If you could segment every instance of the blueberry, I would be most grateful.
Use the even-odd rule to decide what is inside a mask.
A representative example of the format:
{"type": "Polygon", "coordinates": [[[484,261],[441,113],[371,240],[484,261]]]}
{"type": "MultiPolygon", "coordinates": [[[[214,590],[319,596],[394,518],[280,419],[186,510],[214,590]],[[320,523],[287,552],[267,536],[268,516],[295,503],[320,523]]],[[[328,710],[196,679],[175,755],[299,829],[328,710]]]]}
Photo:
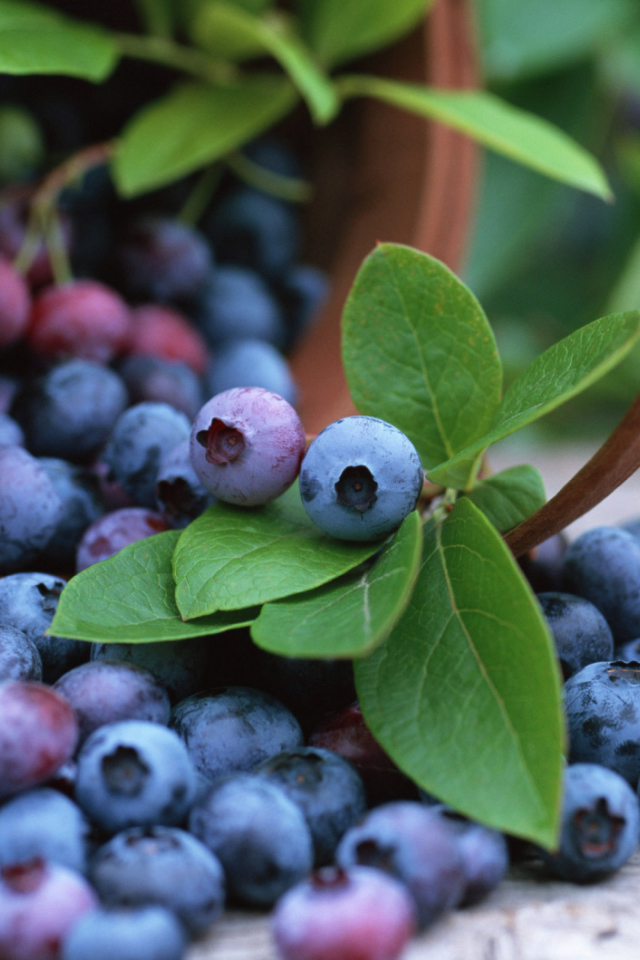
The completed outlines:
{"type": "Polygon", "coordinates": [[[308,873],[313,864],[313,848],[310,832],[301,810],[276,785],[247,774],[218,778],[204,798],[192,810],[189,821],[190,829],[220,860],[224,868],[230,896],[249,905],[269,907],[290,887],[308,873]]]}
{"type": "Polygon", "coordinates": [[[180,829],[162,826],[132,828],[116,835],[95,854],[91,866],[91,879],[103,902],[110,906],[138,906],[153,904],[164,907],[176,914],[192,936],[200,936],[221,915],[224,906],[225,890],[224,872],[219,860],[209,849],[192,835],[180,829]]]}
{"type": "Polygon", "coordinates": [[[637,796],[626,781],[613,771],[592,763],[578,763],[567,768],[564,779],[564,795],[559,850],[553,854],[541,849],[540,854],[547,865],[558,877],[578,883],[597,881],[616,871],[630,858],[637,848],[640,831],[640,814],[637,796]]]}
{"type": "Polygon", "coordinates": [[[92,645],[91,660],[124,660],[148,669],[168,691],[171,701],[176,702],[197,692],[212,679],[210,666],[214,653],[213,646],[222,642],[222,638],[205,636],[176,641],[153,642],[141,644],[109,643],[92,645]]]}
{"type": "Polygon", "coordinates": [[[640,662],[613,661],[589,664],[565,683],[564,696],[569,735],[569,758],[572,763],[596,763],[616,771],[635,788],[640,775],[640,662]]]}
{"type": "Polygon", "coordinates": [[[497,831],[470,820],[442,804],[436,803],[429,803],[430,812],[437,817],[451,830],[463,859],[465,876],[465,886],[460,906],[467,906],[481,901],[495,888],[504,877],[509,866],[509,856],[508,847],[505,837],[497,831]]]}
{"type": "Polygon", "coordinates": [[[283,346],[286,339],[284,317],[276,300],[265,281],[253,271],[237,266],[226,266],[218,269],[202,296],[197,317],[198,325],[210,345],[215,348],[229,340],[250,338],[269,342],[277,346],[283,346]]]}
{"type": "Polygon", "coordinates": [[[42,660],[43,678],[46,683],[53,683],[64,673],[89,659],[91,650],[90,643],[50,635],[46,633],[53,619],[65,581],[50,574],[33,572],[16,574],[0,579],[0,622],[21,630],[36,644],[42,660]]]}
{"type": "Polygon", "coordinates": [[[184,741],[196,769],[210,779],[236,771],[248,771],[277,753],[302,747],[303,740],[301,728],[295,718],[285,706],[269,694],[247,687],[222,687],[198,693],[182,701],[174,708],[171,725],[184,741]]]}
{"type": "Polygon", "coordinates": [[[311,265],[295,264],[283,278],[281,288],[287,311],[290,329],[290,339],[294,342],[303,334],[327,298],[329,290],[329,278],[325,271],[311,265]]]}
{"type": "Polygon", "coordinates": [[[136,299],[149,300],[156,302],[179,301],[196,295],[213,268],[212,253],[206,240],[197,230],[175,220],[158,217],[148,217],[131,224],[117,248],[118,277],[126,292],[136,299]]]}
{"type": "Polygon", "coordinates": [[[640,662],[640,638],[628,642],[615,648],[615,659],[626,661],[636,661],[640,662]]]}
{"type": "Polygon", "coordinates": [[[176,917],[167,910],[154,906],[135,909],[119,910],[100,908],[87,912],[74,924],[63,945],[59,960],[151,960],[183,960],[185,948],[185,935],[176,917]]]}
{"type": "Polygon", "coordinates": [[[92,840],[90,824],[77,805],[57,790],[45,786],[22,794],[10,800],[0,808],[0,867],[39,858],[57,863],[79,873],[85,873],[92,840]]]}
{"type": "Polygon", "coordinates": [[[66,568],[74,568],[77,548],[80,540],[87,527],[103,515],[104,511],[97,478],[87,469],[57,458],[41,458],[40,462],[49,477],[62,503],[61,515],[55,531],[42,556],[47,563],[66,568]]]}
{"type": "Polygon", "coordinates": [[[300,472],[300,491],[304,507],[312,520],[325,532],[340,539],[373,541],[394,531],[415,507],[422,488],[424,476],[419,457],[413,445],[403,433],[387,422],[372,417],[354,416],[338,420],[326,427],[312,442],[304,458],[300,472]]]}
{"type": "Polygon", "coordinates": [[[253,339],[233,339],[221,345],[217,350],[209,368],[206,381],[209,394],[214,395],[238,387],[259,387],[279,395],[293,405],[297,396],[297,389],[287,362],[279,351],[267,340],[253,339]]]}
{"type": "Polygon", "coordinates": [[[152,402],[168,404],[176,410],[186,415],[192,421],[205,400],[200,380],[190,367],[179,361],[144,355],[135,355],[126,358],[119,366],[119,372],[125,383],[133,404],[152,402]]]}
{"type": "Polygon", "coordinates": [[[173,731],[157,724],[138,720],[129,720],[100,727],[86,740],[78,758],[76,799],[84,811],[107,831],[113,833],[132,826],[143,826],[157,824],[176,825],[182,822],[193,802],[196,786],[196,775],[184,745],[173,731]]]}
{"type": "Polygon", "coordinates": [[[297,718],[304,730],[309,730],[330,712],[353,703],[356,697],[352,661],[333,659],[306,659],[277,656],[255,647],[259,680],[257,686],[270,692],[285,704],[297,718]]]}
{"type": "Polygon", "coordinates": [[[115,424],[112,434],[102,456],[103,461],[110,467],[112,475],[118,480],[138,505],[152,510],[156,507],[155,485],[158,469],[163,457],[189,436],[190,424],[187,417],[167,404],[147,402],[135,405],[124,412],[115,424]]]}
{"type": "Polygon", "coordinates": [[[337,851],[337,863],[345,869],[357,864],[379,868],[398,878],[409,888],[416,902],[420,927],[424,928],[445,911],[459,905],[464,895],[466,880],[464,861],[455,838],[447,825],[420,803],[396,802],[381,806],[369,812],[360,824],[350,829],[343,838],[337,851]]]}
{"type": "Polygon", "coordinates": [[[416,922],[415,907],[411,895],[399,881],[377,870],[361,866],[355,866],[347,870],[328,868],[318,871],[288,891],[277,904],[272,921],[273,934],[281,960],[364,960],[397,960],[415,931],[416,922]]]}
{"type": "Polygon", "coordinates": [[[24,864],[18,864],[0,868],[0,956],[5,960],[57,960],[61,943],[79,919],[97,905],[97,898],[83,877],[57,864],[37,860],[24,864]]]}
{"type": "Polygon", "coordinates": [[[533,589],[536,593],[552,591],[558,591],[562,589],[562,569],[564,557],[568,546],[567,537],[562,533],[558,533],[544,541],[531,551],[519,558],[518,562],[533,589]]]}
{"type": "Polygon", "coordinates": [[[565,680],[590,663],[609,660],[613,657],[613,638],[609,627],[604,617],[594,605],[583,598],[560,592],[539,593],[538,600],[553,636],[559,661],[565,680]]]}
{"type": "Polygon", "coordinates": [[[20,629],[0,623],[0,681],[8,679],[42,681],[42,661],[38,649],[31,639],[20,629]]]}
{"type": "Polygon", "coordinates": [[[23,447],[25,444],[24,434],[18,423],[6,413],[0,413],[0,445],[9,446],[16,446],[23,447]]]}
{"type": "Polygon", "coordinates": [[[11,412],[24,430],[28,449],[37,456],[61,458],[82,464],[94,456],[107,440],[117,420],[127,405],[127,391],[121,379],[115,372],[98,364],[84,360],[73,360],[55,367],[42,377],[26,384],[13,401],[11,412]]]}
{"type": "Polygon", "coordinates": [[[366,725],[359,704],[353,703],[328,714],[312,730],[309,737],[310,745],[330,750],[337,753],[352,763],[364,781],[369,805],[373,806],[395,800],[415,800],[418,796],[417,787],[398,768],[377,742],[366,725]]]}
{"type": "Polygon", "coordinates": [[[13,573],[33,561],[46,546],[53,535],[60,517],[62,508],[61,502],[45,471],[35,458],[18,446],[0,446],[0,576],[13,573]]]}
{"type": "Polygon", "coordinates": [[[361,779],[353,766],[337,754],[330,751],[312,747],[301,747],[296,750],[283,752],[262,763],[255,771],[257,775],[265,778],[281,787],[290,799],[298,805],[304,814],[310,829],[314,844],[316,865],[321,866],[332,862],[338,844],[344,833],[364,815],[366,808],[365,790],[361,779]]]}
{"type": "Polygon", "coordinates": [[[201,483],[192,466],[189,451],[189,441],[185,440],[166,455],[161,462],[156,479],[156,495],[158,508],[171,526],[178,529],[185,527],[199,516],[213,502],[213,498],[201,483]]]}
{"type": "Polygon", "coordinates": [[[84,532],[76,550],[76,572],[80,572],[88,567],[111,557],[130,544],[170,529],[168,523],[159,514],[141,507],[128,507],[108,513],[94,521],[84,532]]]}
{"type": "Polygon", "coordinates": [[[280,496],[296,479],[305,447],[305,434],[300,420],[294,409],[281,397],[259,388],[239,388],[223,392],[211,399],[198,413],[191,432],[190,451],[192,465],[204,486],[216,497],[226,502],[248,507],[263,504],[280,496]]]}
{"type": "Polygon", "coordinates": [[[144,720],[160,724],[168,724],[170,713],[170,704],[167,692],[149,671],[130,663],[113,661],[93,661],[79,666],[63,675],[54,685],[54,689],[70,703],[77,717],[80,744],[95,730],[104,725],[124,720],[144,720]]]}
{"type": "Polygon", "coordinates": [[[146,304],[132,310],[133,328],[132,335],[129,345],[129,352],[134,355],[138,354],[151,355],[171,362],[180,361],[190,367],[196,375],[203,375],[207,366],[208,352],[206,343],[200,334],[185,316],[173,308],[158,304],[146,304]]]}
{"type": "Polygon", "coordinates": [[[63,360],[75,357],[106,364],[126,349],[131,331],[131,319],[128,307],[115,291],[93,280],[80,279],[58,286],[50,286],[36,297],[31,313],[28,339],[32,352],[51,360],[63,360]]]}
{"type": "Polygon", "coordinates": [[[71,758],[75,749],[78,735],[77,725],[71,706],[54,691],[40,683],[8,680],[0,684],[0,799],[44,782],[64,763],[71,758]]]}
{"type": "Polygon", "coordinates": [[[564,562],[564,589],[588,600],[596,606],[606,619],[612,631],[616,643],[622,643],[640,636],[640,541],[628,531],[613,527],[598,527],[590,530],[578,537],[568,548],[564,562]]]}
{"type": "Polygon", "coordinates": [[[205,230],[211,239],[220,259],[224,261],[255,269],[269,277],[281,275],[293,263],[300,247],[300,226],[296,214],[287,203],[249,187],[240,187],[226,196],[205,226],[205,230]]]}

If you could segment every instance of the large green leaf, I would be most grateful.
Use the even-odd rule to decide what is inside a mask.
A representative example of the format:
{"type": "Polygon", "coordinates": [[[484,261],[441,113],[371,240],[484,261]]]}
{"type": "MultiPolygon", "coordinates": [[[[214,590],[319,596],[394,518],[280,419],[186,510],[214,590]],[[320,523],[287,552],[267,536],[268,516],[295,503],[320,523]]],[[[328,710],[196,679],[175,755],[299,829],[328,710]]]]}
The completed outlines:
{"type": "Polygon", "coordinates": [[[71,579],[61,595],[56,614],[49,632],[54,635],[97,642],[151,642],[184,639],[190,637],[213,634],[230,629],[249,625],[259,613],[258,609],[217,614],[184,624],[175,603],[171,560],[180,532],[168,531],[137,542],[125,548],[112,558],[92,566],[71,579]]]}
{"type": "MultiPolygon", "coordinates": [[[[425,468],[453,455],[486,432],[500,399],[501,366],[493,335],[483,311],[476,299],[448,268],[434,258],[407,247],[383,243],[364,261],[346,303],[343,318],[343,362],[350,391],[358,412],[387,420],[403,431],[416,446],[425,468]]],[[[467,464],[467,479],[473,474],[474,459],[467,464]]]]}
{"type": "Polygon", "coordinates": [[[608,316],[592,322],[569,335],[533,361],[521,377],[514,382],[506,393],[487,434],[450,460],[429,471],[429,480],[447,485],[459,486],[463,483],[469,458],[554,409],[585,389],[614,367],[628,353],[640,336],[640,311],[635,310],[608,316]]]}
{"type": "Polygon", "coordinates": [[[113,170],[118,190],[125,196],[132,196],[163,185],[235,150],[273,124],[291,109],[298,96],[287,78],[256,74],[220,87],[190,83],[180,86],[167,96],[143,108],[126,126],[115,155],[113,170]]]}
{"type": "Polygon", "coordinates": [[[106,30],[64,17],[50,8],[17,0],[0,0],[0,73],[17,74],[63,74],[98,82],[106,78],[116,66],[119,56],[117,45],[106,30]]]}
{"type": "Polygon", "coordinates": [[[528,465],[518,465],[504,470],[493,476],[477,483],[468,494],[469,499],[480,509],[501,534],[510,530],[543,506],[546,501],[544,483],[539,471],[535,467],[528,465]]]}
{"type": "Polygon", "coordinates": [[[482,47],[482,58],[487,75],[494,80],[518,80],[573,63],[606,47],[608,43],[622,32],[637,14],[637,3],[632,0],[567,0],[502,0],[477,0],[482,47]]]}
{"type": "Polygon", "coordinates": [[[427,12],[435,0],[333,0],[298,0],[297,4],[300,14],[303,33],[310,46],[323,62],[333,65],[355,58],[390,43],[412,28],[427,12]]]}
{"type": "Polygon", "coordinates": [[[280,14],[262,18],[224,0],[210,0],[200,6],[192,26],[192,34],[195,40],[215,56],[232,59],[241,59],[259,54],[269,53],[281,64],[306,101],[314,118],[320,123],[327,123],[339,110],[339,100],[333,84],[315,62],[311,53],[292,28],[291,21],[280,14]]]}
{"type": "Polygon", "coordinates": [[[406,607],[420,566],[422,539],[422,526],[418,513],[414,511],[404,521],[396,535],[384,548],[379,558],[364,569],[358,569],[314,591],[264,605],[251,633],[256,644],[273,653],[284,656],[310,658],[361,656],[371,651],[385,639],[406,607]]]}
{"type": "Polygon", "coordinates": [[[371,96],[424,117],[439,121],[473,138],[485,146],[552,178],[606,199],[612,199],[612,194],[604,173],[596,159],[564,132],[545,120],[519,109],[490,93],[481,91],[445,91],[363,75],[340,77],[338,87],[343,96],[371,96]]]}
{"type": "Polygon", "coordinates": [[[369,658],[355,661],[356,686],[365,718],[377,740],[401,768],[422,787],[465,814],[498,829],[526,837],[550,848],[556,840],[559,823],[564,736],[560,678],[552,640],[537,602],[507,547],[490,523],[467,498],[461,498],[443,524],[430,520],[426,528],[422,567],[407,610],[388,638],[369,658]]]}
{"type": "Polygon", "coordinates": [[[267,602],[313,589],[338,577],[359,565],[379,549],[380,542],[356,543],[337,540],[323,533],[308,517],[303,508],[297,482],[288,492],[270,504],[256,508],[241,508],[217,502],[183,532],[175,552],[173,561],[176,584],[176,601],[184,619],[207,615],[220,610],[234,610],[267,602]]]}

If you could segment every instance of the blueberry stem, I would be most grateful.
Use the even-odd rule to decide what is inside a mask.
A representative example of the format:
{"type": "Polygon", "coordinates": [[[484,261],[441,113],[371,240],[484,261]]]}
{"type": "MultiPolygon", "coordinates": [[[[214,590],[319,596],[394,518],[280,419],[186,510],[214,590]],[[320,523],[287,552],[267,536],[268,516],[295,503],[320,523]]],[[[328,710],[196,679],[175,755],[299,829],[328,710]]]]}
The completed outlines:
{"type": "Polygon", "coordinates": [[[562,489],[539,510],[505,536],[505,542],[516,557],[522,555],[552,536],[596,506],[636,471],[640,466],[640,393],[619,424],[594,455],[562,489]]]}

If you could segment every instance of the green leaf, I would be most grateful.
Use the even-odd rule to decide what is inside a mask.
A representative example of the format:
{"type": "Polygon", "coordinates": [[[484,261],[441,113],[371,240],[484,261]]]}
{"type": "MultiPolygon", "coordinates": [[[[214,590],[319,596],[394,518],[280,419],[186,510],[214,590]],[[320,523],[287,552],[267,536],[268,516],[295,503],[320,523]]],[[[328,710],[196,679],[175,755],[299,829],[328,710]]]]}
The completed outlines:
{"type": "Polygon", "coordinates": [[[228,2],[221,0],[212,0],[201,6],[194,21],[192,33],[197,42],[215,56],[236,59],[241,59],[268,52],[281,64],[306,101],[315,120],[319,123],[326,123],[336,115],[340,104],[335,88],[325,73],[315,63],[311,53],[292,29],[290,20],[281,15],[275,15],[262,19],[228,2]]]}
{"type": "Polygon", "coordinates": [[[425,16],[434,0],[374,0],[298,0],[297,6],[300,13],[303,33],[309,45],[324,63],[334,65],[344,62],[387,45],[407,32],[425,16]]]}
{"type": "MultiPolygon", "coordinates": [[[[486,432],[501,397],[501,366],[491,328],[478,301],[445,265],[431,257],[403,245],[381,244],[368,256],[360,270],[348,298],[343,315],[343,362],[351,395],[359,412],[389,421],[404,432],[415,445],[425,467],[452,456],[486,432]]],[[[472,476],[475,460],[467,463],[467,478],[472,476]]]]}
{"type": "Polygon", "coordinates": [[[311,592],[264,605],[258,619],[252,627],[252,638],[258,646],[281,656],[309,658],[362,656],[376,648],[387,636],[406,607],[420,566],[422,539],[422,525],[418,514],[415,510],[406,518],[395,536],[384,548],[379,558],[365,569],[359,568],[332,582],[311,592]]]}
{"type": "Polygon", "coordinates": [[[323,533],[306,515],[296,483],[288,492],[271,503],[259,508],[241,508],[218,502],[184,530],[176,548],[173,561],[177,604],[184,619],[203,616],[219,610],[233,610],[267,602],[313,589],[338,577],[362,563],[380,548],[380,542],[358,543],[337,540],[323,533]]]}
{"type": "Polygon", "coordinates": [[[130,197],[163,185],[235,150],[273,124],[291,109],[297,98],[294,88],[286,78],[255,74],[233,83],[218,87],[195,84],[181,85],[167,96],[147,106],[135,115],[125,128],[115,155],[113,173],[121,195],[130,197]]]}
{"type": "Polygon", "coordinates": [[[94,565],[72,578],[62,592],[55,617],[49,631],[53,635],[98,642],[150,642],[176,640],[217,633],[231,629],[250,625],[259,613],[258,609],[216,614],[186,623],[182,621],[174,599],[174,583],[170,561],[181,531],[168,531],[131,544],[112,558],[94,565]]]}
{"type": "Polygon", "coordinates": [[[453,487],[462,483],[469,458],[556,408],[588,387],[619,363],[634,345],[640,334],[640,311],[635,310],[603,317],[581,328],[559,342],[534,360],[521,377],[514,382],[506,393],[487,434],[450,460],[429,471],[429,480],[453,487]]]}
{"type": "Polygon", "coordinates": [[[468,816],[493,827],[552,847],[557,838],[560,815],[564,736],[560,678],[553,643],[538,604],[508,548],[483,514],[464,496],[441,525],[432,519],[426,527],[422,567],[408,609],[385,642],[367,659],[355,661],[356,686],[365,718],[377,740],[404,772],[425,789],[468,816]]]}
{"type": "Polygon", "coordinates": [[[600,50],[626,30],[637,13],[637,3],[633,0],[553,0],[477,0],[478,15],[482,44],[482,59],[487,76],[492,80],[519,80],[572,64],[600,50]]]}
{"type": "Polygon", "coordinates": [[[543,506],[546,501],[544,483],[539,471],[535,467],[528,465],[518,465],[504,470],[493,476],[477,483],[467,496],[485,515],[501,534],[510,530],[543,506]]]}
{"type": "Polygon", "coordinates": [[[337,87],[344,97],[357,96],[371,96],[424,117],[441,122],[473,138],[485,146],[552,178],[605,199],[612,199],[612,193],[602,169],[595,158],[564,132],[547,121],[522,110],[487,92],[479,91],[451,92],[361,75],[341,77],[337,87]]]}
{"type": "Polygon", "coordinates": [[[107,31],[63,16],[52,9],[20,0],[0,0],[0,73],[20,75],[27,74],[59,74],[77,77],[97,82],[104,80],[114,69],[119,58],[117,46],[107,31]]]}

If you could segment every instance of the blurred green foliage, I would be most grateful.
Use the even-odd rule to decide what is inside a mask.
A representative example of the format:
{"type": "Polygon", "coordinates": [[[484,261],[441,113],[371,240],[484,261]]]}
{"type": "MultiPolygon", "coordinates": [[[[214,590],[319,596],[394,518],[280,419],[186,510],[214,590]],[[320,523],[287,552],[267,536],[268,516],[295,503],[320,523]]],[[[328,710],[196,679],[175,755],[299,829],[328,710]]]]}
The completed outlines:
{"type": "MultiPolygon", "coordinates": [[[[612,205],[576,192],[497,156],[485,154],[474,229],[462,276],[482,301],[494,325],[510,383],[536,355],[560,337],[596,317],[613,311],[640,307],[640,4],[631,0],[475,0],[486,86],[510,102],[546,118],[561,127],[601,160],[617,198],[612,205]]],[[[640,350],[636,350],[625,363],[581,400],[549,418],[547,429],[558,435],[593,435],[612,428],[640,387],[640,350]]]]}

